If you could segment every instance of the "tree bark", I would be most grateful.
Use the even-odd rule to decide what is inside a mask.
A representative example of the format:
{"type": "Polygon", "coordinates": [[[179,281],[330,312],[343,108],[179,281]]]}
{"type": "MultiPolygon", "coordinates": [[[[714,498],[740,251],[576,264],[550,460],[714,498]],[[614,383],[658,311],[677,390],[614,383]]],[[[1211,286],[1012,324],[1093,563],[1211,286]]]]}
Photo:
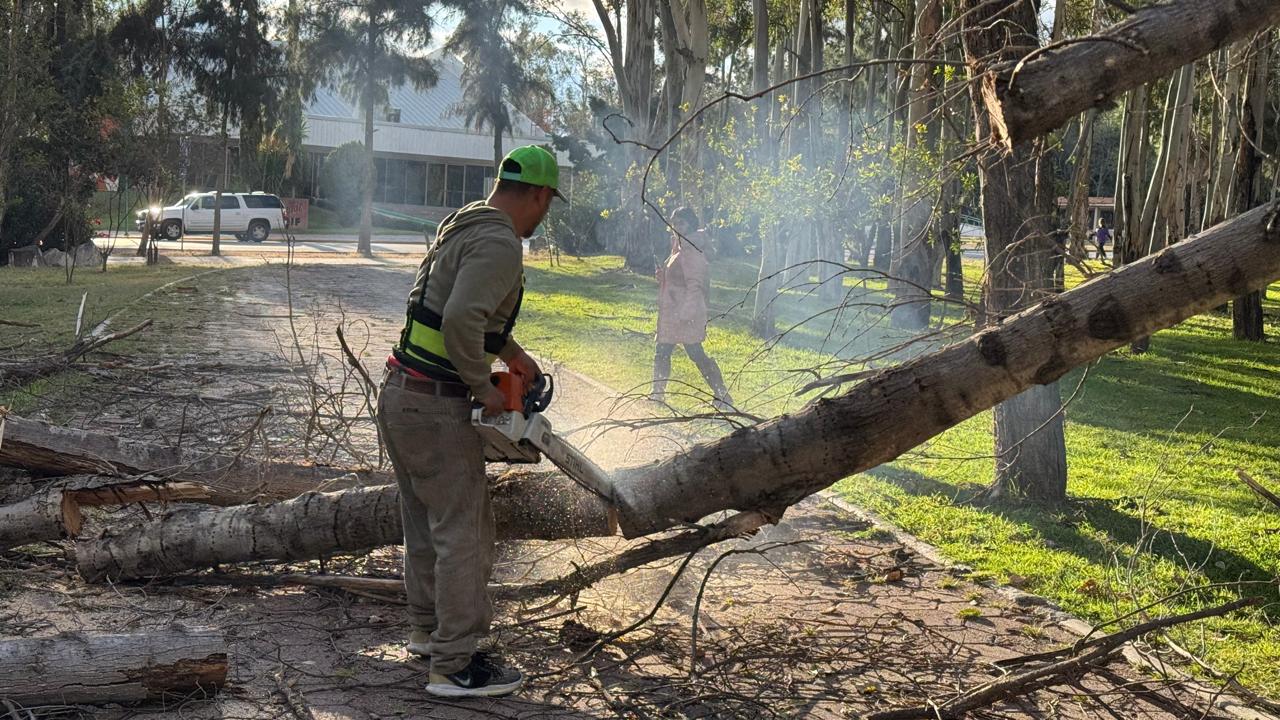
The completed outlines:
{"type": "MultiPolygon", "coordinates": [[[[76,543],[76,565],[86,581],[120,580],[159,576],[227,563],[263,561],[284,562],[316,558],[337,552],[360,552],[403,541],[398,486],[391,485],[326,493],[310,493],[278,503],[217,509],[188,507],[175,508],[146,522],[121,530],[110,528],[97,537],[76,543]]],[[[562,475],[547,474],[512,477],[498,482],[492,491],[499,539],[551,539],[608,536],[616,533],[616,518],[608,503],[562,475]]]]}
{"type": "Polygon", "coordinates": [[[78,477],[54,484],[15,503],[0,507],[0,550],[41,541],[53,541],[78,536],[82,525],[81,506],[123,505],[138,502],[170,501],[207,498],[208,494],[203,487],[194,483],[167,483],[140,481],[122,481],[116,478],[78,477]]]}
{"type": "Polygon", "coordinates": [[[76,632],[47,637],[0,640],[0,699],[24,706],[123,703],[188,697],[194,694],[213,695],[226,683],[228,650],[223,633],[211,628],[190,628],[178,625],[126,634],[86,633],[76,632]]]}
{"type": "Polygon", "coordinates": [[[227,184],[229,144],[228,127],[228,118],[229,110],[227,105],[224,101],[222,111],[220,135],[221,147],[221,169],[218,176],[218,180],[214,196],[214,211],[212,235],[211,254],[215,256],[220,256],[221,218],[221,199],[227,184]]]}
{"type": "MultiPolygon", "coordinates": [[[[1007,152],[989,150],[978,157],[988,268],[983,300],[987,324],[998,324],[1011,315],[1048,297],[1057,287],[1055,276],[1062,254],[1052,235],[1052,189],[1040,143],[1024,143],[1007,152]]],[[[1050,502],[1065,499],[1067,482],[1063,417],[1056,383],[1050,382],[996,407],[994,415],[995,455],[993,494],[1021,496],[1050,502]]],[[[1011,61],[1037,47],[1035,6],[1022,0],[1004,0],[993,5],[979,0],[967,0],[963,35],[964,51],[973,77],[978,77],[989,58],[1011,61]]],[[[976,144],[980,147],[991,140],[992,127],[982,105],[979,84],[971,85],[975,115],[976,144]]]]}
{"type": "Polygon", "coordinates": [[[46,540],[54,540],[77,535],[80,531],[82,520],[78,507],[70,496],[59,489],[37,493],[16,504],[0,506],[0,550],[46,540]]]}
{"type": "Polygon", "coordinates": [[[1258,31],[1280,23],[1280,4],[1270,0],[1237,0],[1221,3],[1206,3],[1201,0],[1172,0],[1136,10],[1132,16],[1085,41],[1074,42],[1021,59],[1005,61],[982,79],[982,98],[990,115],[994,139],[1010,147],[1053,130],[1089,108],[1104,108],[1123,92],[1168,75],[1193,60],[1258,31]]]}
{"type": "MultiPolygon", "coordinates": [[[[1267,99],[1270,37],[1262,36],[1253,50],[1254,56],[1249,67],[1248,86],[1244,94],[1245,103],[1241,111],[1239,147],[1237,156],[1233,199],[1236,211],[1243,212],[1261,201],[1263,195],[1261,176],[1263,160],[1260,150],[1264,140],[1264,124],[1267,99]]],[[[1259,342],[1265,340],[1265,324],[1261,291],[1255,291],[1235,299],[1232,304],[1233,335],[1236,340],[1259,342]]]]}
{"type": "MultiPolygon", "coordinates": [[[[751,324],[752,334],[763,339],[772,339],[776,334],[776,313],[775,302],[780,286],[779,272],[781,267],[778,229],[760,222],[759,216],[756,225],[760,243],[760,253],[751,324]]],[[[768,8],[766,0],[753,0],[754,41],[753,50],[753,91],[760,93],[770,86],[769,67],[769,43],[768,8]]],[[[756,157],[762,167],[768,167],[774,159],[768,130],[769,112],[773,98],[771,94],[757,100],[755,110],[755,134],[760,146],[756,157]]]]}
{"type": "Polygon", "coordinates": [[[786,506],[849,475],[886,463],[936,434],[1035,385],[1053,383],[1065,373],[1133,340],[1176,324],[1232,298],[1280,278],[1280,224],[1272,223],[1275,212],[1271,207],[1254,210],[1187,241],[1056,296],[952,346],[879,373],[841,396],[820,401],[803,411],[750,427],[643,469],[617,474],[620,526],[627,537],[646,535],[726,509],[745,510],[786,506]]]}
{"type": "MultiPolygon", "coordinates": [[[[374,183],[374,133],[373,118],[374,112],[371,100],[366,99],[364,111],[364,144],[365,148],[363,173],[364,177],[364,185],[362,191],[362,204],[360,225],[358,239],[358,253],[365,257],[372,257],[371,243],[372,225],[372,210],[374,183]]],[[[371,97],[371,91],[367,91],[366,98],[371,97]]]]}
{"type": "Polygon", "coordinates": [[[1113,268],[1137,261],[1142,256],[1138,253],[1142,209],[1141,202],[1145,196],[1144,173],[1147,144],[1146,140],[1148,88],[1144,86],[1131,91],[1126,98],[1121,126],[1121,140],[1117,162],[1117,184],[1115,193],[1116,211],[1116,230],[1113,253],[1113,268]]]}
{"type": "MultiPolygon", "coordinates": [[[[903,164],[899,205],[902,210],[900,241],[893,253],[890,269],[889,291],[895,297],[891,318],[895,327],[918,330],[928,325],[931,312],[931,290],[936,279],[932,272],[939,240],[930,234],[936,190],[925,180],[926,170],[915,156],[932,150],[938,139],[939,116],[936,112],[934,80],[936,68],[922,62],[912,66],[909,74],[910,98],[907,121],[904,129],[906,154],[903,164]]],[[[937,38],[942,22],[942,6],[940,0],[916,0],[913,57],[917,60],[927,60],[938,56],[937,38]]]]}

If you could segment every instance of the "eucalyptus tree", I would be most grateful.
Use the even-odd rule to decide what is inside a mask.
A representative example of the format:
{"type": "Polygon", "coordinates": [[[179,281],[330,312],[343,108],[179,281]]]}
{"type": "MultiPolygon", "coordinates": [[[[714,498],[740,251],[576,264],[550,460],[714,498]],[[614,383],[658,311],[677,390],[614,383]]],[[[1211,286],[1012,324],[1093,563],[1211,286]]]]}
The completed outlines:
{"type": "Polygon", "coordinates": [[[434,86],[438,78],[434,64],[425,54],[434,26],[430,0],[324,0],[316,11],[317,32],[308,44],[308,56],[323,75],[322,81],[354,102],[363,115],[365,162],[358,253],[371,257],[372,201],[374,186],[374,122],[378,112],[386,108],[390,88],[408,83],[420,90],[434,86]]]}

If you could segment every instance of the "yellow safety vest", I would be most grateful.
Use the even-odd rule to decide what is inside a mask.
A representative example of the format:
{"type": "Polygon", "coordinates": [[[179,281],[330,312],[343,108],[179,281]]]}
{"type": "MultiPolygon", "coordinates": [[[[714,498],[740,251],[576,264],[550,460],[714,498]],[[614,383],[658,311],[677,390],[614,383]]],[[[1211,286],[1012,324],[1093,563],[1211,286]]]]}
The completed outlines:
{"type": "MultiPolygon", "coordinates": [[[[406,322],[401,334],[400,341],[393,351],[394,356],[403,364],[436,379],[454,382],[462,382],[455,367],[449,359],[442,330],[443,316],[426,306],[426,288],[430,273],[430,267],[445,238],[441,236],[437,238],[424,261],[420,275],[410,296],[406,317],[406,322]]],[[[484,336],[484,349],[488,355],[487,359],[491,363],[497,358],[497,354],[504,348],[512,332],[522,304],[524,287],[522,277],[521,286],[515,307],[501,332],[486,332],[484,336]]]]}

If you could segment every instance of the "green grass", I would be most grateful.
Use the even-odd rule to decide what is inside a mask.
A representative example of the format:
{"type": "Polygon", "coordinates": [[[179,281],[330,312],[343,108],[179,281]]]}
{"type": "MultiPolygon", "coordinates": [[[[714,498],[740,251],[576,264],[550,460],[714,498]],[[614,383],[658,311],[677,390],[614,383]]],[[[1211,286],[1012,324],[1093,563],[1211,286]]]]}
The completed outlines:
{"type": "MultiPolygon", "coordinates": [[[[69,348],[75,340],[75,323],[82,297],[86,303],[81,332],[87,332],[108,316],[124,308],[120,320],[111,327],[121,330],[147,316],[145,307],[134,307],[140,297],[160,286],[193,274],[193,268],[170,265],[152,266],[110,266],[106,274],[90,268],[79,268],[68,285],[63,268],[22,268],[0,267],[0,305],[4,320],[32,324],[37,327],[0,326],[0,351],[11,357],[35,357],[69,348]]],[[[18,387],[0,385],[0,406],[19,414],[50,406],[50,399],[92,390],[92,379],[83,372],[71,370],[18,387]]],[[[149,342],[149,334],[145,332],[110,345],[109,350],[126,352],[140,344],[149,342]]]]}
{"type": "MultiPolygon", "coordinates": [[[[1022,588],[1051,597],[1069,611],[1094,621],[1109,619],[1174,592],[1192,590],[1152,612],[1183,611],[1237,596],[1241,591],[1206,588],[1217,583],[1272,581],[1280,569],[1280,513],[1262,503],[1234,478],[1238,467],[1265,481],[1280,481],[1280,352],[1275,342],[1248,345],[1231,339],[1229,316],[1203,315],[1157,335],[1147,355],[1113,352],[1086,371],[1077,369],[1060,382],[1064,399],[1080,388],[1066,412],[1071,501],[1066,507],[1049,509],[1011,504],[980,506],[969,502],[992,478],[991,413],[968,420],[893,463],[837,483],[835,490],[852,501],[875,511],[975,569],[976,576],[1004,579],[1017,574],[1022,588]]],[[[618,388],[644,392],[651,373],[656,306],[654,281],[621,272],[617,258],[567,259],[557,268],[538,258],[527,263],[528,291],[520,332],[523,345],[618,388]]],[[[721,364],[738,401],[762,416],[795,409],[804,401],[791,394],[810,377],[796,370],[851,355],[894,341],[894,332],[874,323],[876,311],[807,323],[788,334],[780,346],[765,353],[749,331],[748,308],[737,307],[755,279],[750,268],[738,263],[716,263],[712,305],[725,315],[713,319],[706,347],[721,364]]],[[[1269,599],[1262,609],[1177,630],[1172,635],[1185,647],[1261,691],[1280,696],[1280,634],[1275,627],[1277,595],[1261,583],[1248,588],[1269,599]]],[[[782,310],[782,328],[805,317],[823,304],[791,293],[782,310]]],[[[1273,286],[1266,304],[1269,337],[1280,336],[1280,286],[1273,286]]],[[[694,366],[677,351],[673,378],[704,388],[694,366]]],[[[848,280],[845,289],[876,301],[884,282],[868,281],[858,289],[848,280]]],[[[970,264],[965,276],[972,288],[981,268],[970,264]]]]}
{"type": "Polygon", "coordinates": [[[193,274],[193,268],[170,265],[143,266],[110,266],[106,273],[94,268],[77,268],[69,285],[63,268],[22,268],[0,267],[0,306],[4,320],[34,324],[36,328],[0,326],[0,337],[6,338],[0,345],[11,345],[10,338],[30,338],[38,347],[59,348],[68,346],[74,339],[75,322],[81,299],[85,296],[84,330],[88,330],[114,311],[128,306],[144,294],[171,281],[193,274]]]}

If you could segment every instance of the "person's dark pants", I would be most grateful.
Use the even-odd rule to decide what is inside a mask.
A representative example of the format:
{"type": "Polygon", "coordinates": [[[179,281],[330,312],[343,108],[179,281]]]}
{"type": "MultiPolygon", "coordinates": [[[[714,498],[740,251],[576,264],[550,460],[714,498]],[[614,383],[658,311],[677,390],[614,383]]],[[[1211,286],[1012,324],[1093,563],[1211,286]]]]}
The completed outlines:
{"type": "MultiPolygon", "coordinates": [[[[687,343],[683,345],[687,354],[697,367],[713,393],[715,400],[721,403],[732,405],[732,399],[724,382],[721,371],[716,361],[705,353],[701,343],[687,343]]],[[[663,399],[671,370],[671,363],[675,344],[658,343],[656,349],[653,374],[653,396],[658,400],[663,399]]]]}

